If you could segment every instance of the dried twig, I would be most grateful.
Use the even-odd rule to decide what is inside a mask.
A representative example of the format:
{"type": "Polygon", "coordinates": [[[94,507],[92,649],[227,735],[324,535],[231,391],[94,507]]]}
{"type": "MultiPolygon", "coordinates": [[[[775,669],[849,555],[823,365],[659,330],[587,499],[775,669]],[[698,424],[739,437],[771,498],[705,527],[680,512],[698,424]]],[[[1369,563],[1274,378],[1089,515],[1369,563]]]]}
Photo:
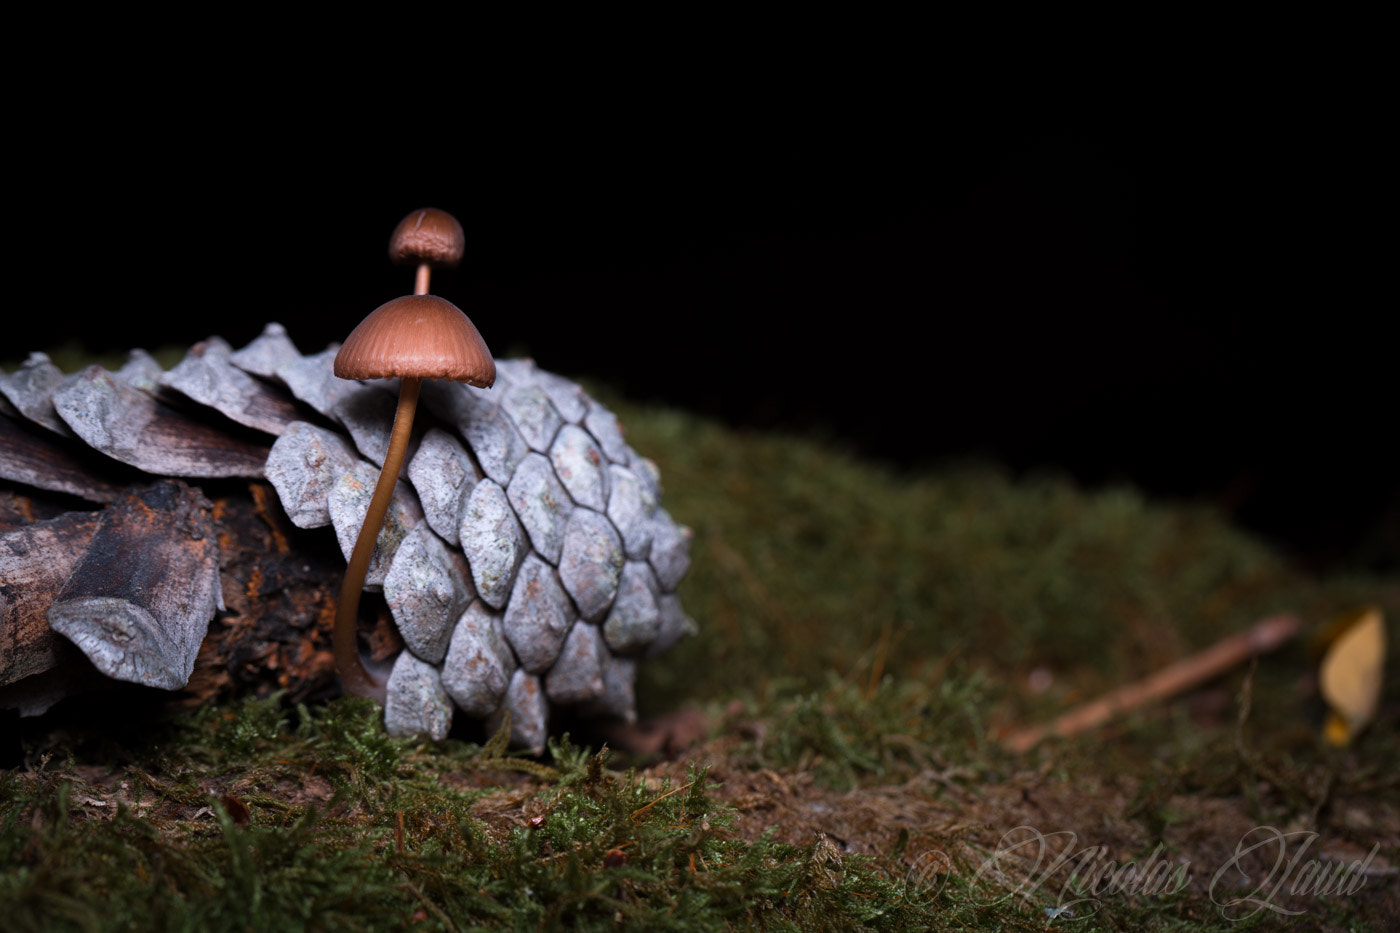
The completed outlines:
{"type": "Polygon", "coordinates": [[[1301,625],[1300,620],[1290,613],[1263,619],[1247,631],[1222,640],[1204,651],[1175,663],[1139,681],[1116,689],[1101,697],[1071,709],[1047,725],[1033,727],[1015,732],[1002,740],[1002,746],[1016,753],[1026,752],[1048,737],[1069,737],[1088,731],[1119,715],[1179,694],[1212,678],[1250,658],[1273,650],[1296,635],[1301,625]]]}

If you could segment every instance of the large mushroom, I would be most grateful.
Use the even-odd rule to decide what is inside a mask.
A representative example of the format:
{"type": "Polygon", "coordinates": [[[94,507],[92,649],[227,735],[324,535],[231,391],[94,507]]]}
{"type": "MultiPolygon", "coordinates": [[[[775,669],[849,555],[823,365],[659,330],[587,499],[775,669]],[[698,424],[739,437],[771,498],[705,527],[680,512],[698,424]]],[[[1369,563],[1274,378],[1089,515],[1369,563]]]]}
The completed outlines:
{"type": "Polygon", "coordinates": [[[421,381],[427,377],[462,382],[489,388],[495,381],[495,361],[475,326],[459,308],[443,298],[426,294],[430,265],[451,265],[460,259],[464,237],[457,221],[444,212],[426,208],[404,218],[391,241],[391,255],[398,260],[411,259],[418,261],[417,294],[392,300],[376,309],[355,328],[339,350],[334,363],[335,376],[346,379],[400,378],[400,394],[387,453],[363,524],[350,558],[340,597],[333,634],[333,654],[345,691],[384,702],[387,676],[366,669],[356,641],[356,624],[360,595],[378,534],[383,524],[410,437],[421,381]]]}

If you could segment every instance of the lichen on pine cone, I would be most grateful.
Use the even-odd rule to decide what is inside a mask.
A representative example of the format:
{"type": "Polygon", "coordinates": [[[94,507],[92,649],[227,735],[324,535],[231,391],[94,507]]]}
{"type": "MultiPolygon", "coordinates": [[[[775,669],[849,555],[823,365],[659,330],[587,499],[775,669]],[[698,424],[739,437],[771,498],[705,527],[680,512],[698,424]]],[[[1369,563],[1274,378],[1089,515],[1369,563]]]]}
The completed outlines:
{"type": "MultiPolygon", "coordinates": [[[[688,568],[690,533],[661,508],[657,466],[628,446],[615,416],[574,383],[524,360],[498,361],[496,386],[488,390],[457,383],[424,381],[421,401],[432,417],[414,429],[412,445],[370,566],[366,590],[381,590],[406,647],[393,662],[385,708],[386,725],[392,733],[444,737],[455,714],[478,718],[495,727],[509,712],[513,745],[542,750],[552,708],[633,719],[635,664],[663,652],[694,628],[674,591],[688,568]]],[[[384,380],[357,383],[333,377],[334,349],[302,356],[280,326],[272,323],[254,342],[237,351],[216,337],[197,345],[176,368],[164,373],[143,353],[115,373],[96,367],[65,377],[38,353],[19,371],[0,378],[0,418],[29,421],[63,437],[55,445],[81,443],[147,473],[180,477],[266,476],[292,524],[304,529],[330,526],[347,560],[382,465],[393,420],[395,383],[384,380]],[[214,445],[199,432],[219,432],[219,416],[191,417],[191,401],[253,430],[228,432],[214,445]],[[255,431],[277,437],[269,449],[246,439],[255,431]]],[[[83,483],[0,456],[0,475],[22,483],[83,496],[83,483]]],[[[110,490],[87,497],[108,502],[110,490]]]]}

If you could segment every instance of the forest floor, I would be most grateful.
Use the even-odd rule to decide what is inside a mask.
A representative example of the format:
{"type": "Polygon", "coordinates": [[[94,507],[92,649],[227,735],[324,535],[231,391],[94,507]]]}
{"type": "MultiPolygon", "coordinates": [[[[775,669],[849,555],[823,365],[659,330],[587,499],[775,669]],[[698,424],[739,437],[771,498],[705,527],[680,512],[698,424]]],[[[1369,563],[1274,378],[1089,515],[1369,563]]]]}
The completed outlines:
{"type": "Polygon", "coordinates": [[[974,463],[903,475],[810,441],[734,432],[699,418],[610,399],[636,449],[659,461],[668,511],[695,530],[692,570],[679,591],[700,632],[640,671],[641,728],[576,723],[537,761],[463,725],[440,744],[386,737],[373,706],[357,699],[295,706],[274,695],[196,709],[73,700],[23,727],[23,764],[0,774],[0,923],[6,930],[113,929],[824,929],[1391,929],[1400,919],[1400,677],[1387,678],[1376,718],[1342,748],[1323,740],[1317,668],[1335,619],[1363,605],[1400,619],[1400,579],[1353,574],[1312,575],[1203,504],[1151,502],[1130,488],[1083,489],[1061,476],[1018,476],[974,463]],[[1005,736],[1160,669],[1283,611],[1303,620],[1300,637],[1168,701],[1145,706],[1086,734],[1012,752],[1005,736]]]}

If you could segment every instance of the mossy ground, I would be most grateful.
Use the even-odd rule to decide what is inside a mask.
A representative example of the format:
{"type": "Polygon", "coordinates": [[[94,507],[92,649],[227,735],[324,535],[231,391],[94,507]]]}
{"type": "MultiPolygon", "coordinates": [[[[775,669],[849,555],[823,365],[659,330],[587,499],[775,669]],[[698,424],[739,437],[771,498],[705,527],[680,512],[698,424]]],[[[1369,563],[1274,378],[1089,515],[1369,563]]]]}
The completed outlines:
{"type": "MultiPolygon", "coordinates": [[[[0,923],[4,929],[590,929],[1186,929],[1387,929],[1400,913],[1400,745],[1395,734],[1400,678],[1390,677],[1379,720],[1345,751],[1323,745],[1307,637],[1348,607],[1371,602],[1400,619],[1400,579],[1313,578],[1201,505],[1152,503],[1128,488],[1086,491],[1054,475],[1012,479],[993,468],[967,465],[902,476],[815,443],[736,433],[692,417],[612,400],[633,445],[661,463],[667,509],[695,530],[692,569],[680,592],[702,633],[643,669],[638,698],[644,715],[693,705],[709,723],[706,738],[671,761],[626,760],[584,734],[556,744],[543,762],[509,756],[493,741],[431,744],[386,738],[368,704],[348,699],[309,709],[265,698],[185,714],[82,707],[25,729],[26,764],[0,776],[0,923]],[[1171,703],[1141,711],[1088,736],[1013,757],[996,737],[1156,669],[1283,609],[1299,613],[1310,627],[1302,640],[1171,703]],[[1311,894],[1293,877],[1268,900],[1223,905],[1250,887],[1228,866],[1242,840],[1260,840],[1261,826],[1289,834],[1290,856],[1316,831],[1298,866],[1372,860],[1346,891],[1311,894]],[[1069,860],[1033,869],[1034,830],[1069,860]],[[1120,868],[1130,860],[1164,874],[1135,884],[1120,868]],[[1027,842],[1015,857],[991,858],[1005,839],[1027,842]]],[[[1255,883],[1268,876],[1264,847],[1241,861],[1255,883]]]]}

